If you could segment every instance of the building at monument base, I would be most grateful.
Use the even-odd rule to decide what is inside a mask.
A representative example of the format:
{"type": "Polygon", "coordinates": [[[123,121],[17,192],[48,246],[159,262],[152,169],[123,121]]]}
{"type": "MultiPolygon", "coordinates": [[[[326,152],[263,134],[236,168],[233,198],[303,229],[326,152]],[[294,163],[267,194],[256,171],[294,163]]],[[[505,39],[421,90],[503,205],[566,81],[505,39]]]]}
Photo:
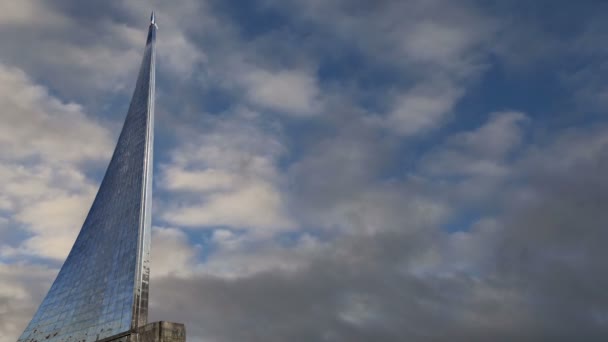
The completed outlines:
{"type": "Polygon", "coordinates": [[[162,321],[151,323],[139,328],[137,332],[129,332],[109,337],[98,342],[186,342],[186,333],[184,324],[162,321]]]}

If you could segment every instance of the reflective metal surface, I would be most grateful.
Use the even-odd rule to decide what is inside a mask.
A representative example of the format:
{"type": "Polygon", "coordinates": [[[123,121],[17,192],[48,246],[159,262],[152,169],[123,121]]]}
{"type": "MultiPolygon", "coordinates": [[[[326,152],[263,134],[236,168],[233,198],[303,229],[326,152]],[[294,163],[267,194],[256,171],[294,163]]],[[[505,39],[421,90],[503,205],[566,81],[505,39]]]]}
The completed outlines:
{"type": "Polygon", "coordinates": [[[155,76],[155,46],[156,24],[151,22],[144,55],[130,107],[115,150],[99,190],[72,249],[43,302],[18,341],[94,341],[136,328],[147,323],[150,236],[154,98],[155,76]]]}

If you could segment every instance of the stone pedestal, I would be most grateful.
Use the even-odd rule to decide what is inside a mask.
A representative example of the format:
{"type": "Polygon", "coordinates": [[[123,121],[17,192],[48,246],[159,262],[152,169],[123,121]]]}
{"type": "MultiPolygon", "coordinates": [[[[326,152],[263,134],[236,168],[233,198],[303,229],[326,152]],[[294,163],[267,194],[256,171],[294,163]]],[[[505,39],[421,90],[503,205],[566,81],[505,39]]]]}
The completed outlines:
{"type": "Polygon", "coordinates": [[[98,341],[99,342],[186,342],[186,333],[184,324],[160,321],[151,323],[139,328],[136,332],[129,332],[117,335],[98,341]]]}
{"type": "Polygon", "coordinates": [[[186,333],[184,324],[161,321],[148,324],[145,326],[140,328],[138,332],[139,337],[138,342],[186,342],[186,333]]]}

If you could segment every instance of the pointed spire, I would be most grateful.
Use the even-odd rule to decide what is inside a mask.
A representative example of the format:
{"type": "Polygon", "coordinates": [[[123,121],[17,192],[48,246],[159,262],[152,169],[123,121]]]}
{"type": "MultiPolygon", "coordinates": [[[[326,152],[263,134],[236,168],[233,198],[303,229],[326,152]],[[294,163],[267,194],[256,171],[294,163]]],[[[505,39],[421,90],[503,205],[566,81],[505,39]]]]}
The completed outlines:
{"type": "Polygon", "coordinates": [[[150,21],[151,25],[155,25],[156,24],[155,21],[155,13],[156,12],[152,11],[150,21]]]}

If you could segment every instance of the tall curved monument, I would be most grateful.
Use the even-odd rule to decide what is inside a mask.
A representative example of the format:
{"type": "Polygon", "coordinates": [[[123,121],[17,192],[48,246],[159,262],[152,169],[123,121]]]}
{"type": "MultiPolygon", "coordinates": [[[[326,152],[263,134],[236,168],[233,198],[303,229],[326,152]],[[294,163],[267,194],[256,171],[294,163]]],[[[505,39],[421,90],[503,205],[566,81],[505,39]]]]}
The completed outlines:
{"type": "Polygon", "coordinates": [[[130,106],[114,152],[98,192],[76,240],[55,281],[35,314],[18,341],[22,342],[159,341],[185,341],[185,330],[182,324],[159,322],[147,324],[150,263],[150,240],[154,121],[155,63],[155,44],[157,28],[153,12],[151,19],[143,58],[130,106]]]}

